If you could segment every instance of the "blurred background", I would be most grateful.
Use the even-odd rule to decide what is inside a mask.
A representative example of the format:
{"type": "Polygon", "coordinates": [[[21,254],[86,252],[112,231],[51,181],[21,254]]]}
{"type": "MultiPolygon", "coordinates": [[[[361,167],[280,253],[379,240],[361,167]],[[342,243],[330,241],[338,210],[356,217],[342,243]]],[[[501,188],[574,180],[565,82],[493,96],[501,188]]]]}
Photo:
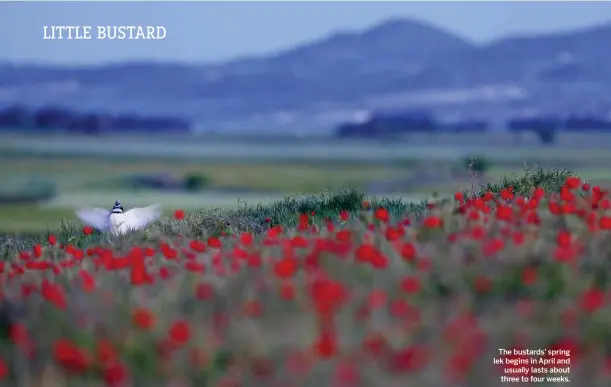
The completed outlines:
{"type": "Polygon", "coordinates": [[[603,184],[611,179],[611,49],[611,2],[481,2],[261,3],[252,2],[148,3],[71,3],[1,2],[0,13],[0,233],[37,233],[57,226],[76,207],[86,205],[111,207],[117,197],[128,207],[160,203],[170,210],[264,204],[288,196],[355,187],[370,194],[420,200],[435,194],[444,195],[537,166],[571,169],[587,180],[603,184]],[[164,26],[168,32],[164,40],[95,40],[43,40],[43,26],[164,26]]]}

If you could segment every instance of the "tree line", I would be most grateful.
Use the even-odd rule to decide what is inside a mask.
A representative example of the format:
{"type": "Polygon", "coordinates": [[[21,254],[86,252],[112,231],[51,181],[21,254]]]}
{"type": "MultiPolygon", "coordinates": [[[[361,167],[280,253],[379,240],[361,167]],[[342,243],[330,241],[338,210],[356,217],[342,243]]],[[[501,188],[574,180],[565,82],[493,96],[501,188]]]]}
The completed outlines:
{"type": "MultiPolygon", "coordinates": [[[[427,113],[400,113],[388,115],[374,115],[368,120],[358,123],[343,123],[337,127],[335,133],[337,137],[344,138],[356,137],[369,138],[389,137],[406,134],[415,133],[452,132],[456,133],[485,132],[492,129],[492,123],[479,119],[465,119],[449,123],[437,120],[433,114],[427,113]]],[[[518,134],[530,132],[535,134],[543,144],[549,144],[554,142],[558,131],[589,132],[611,132],[611,120],[606,118],[592,115],[582,115],[572,114],[564,118],[555,116],[518,117],[507,120],[504,127],[510,132],[518,134]]]]}
{"type": "Polygon", "coordinates": [[[74,133],[91,134],[97,134],[109,132],[144,131],[148,133],[155,132],[189,132],[192,128],[191,122],[181,117],[167,116],[147,116],[132,114],[79,113],[68,109],[55,107],[44,107],[36,109],[30,109],[20,106],[13,106],[0,110],[0,130],[8,131],[12,130],[23,131],[43,131],[60,130],[74,133]]]}

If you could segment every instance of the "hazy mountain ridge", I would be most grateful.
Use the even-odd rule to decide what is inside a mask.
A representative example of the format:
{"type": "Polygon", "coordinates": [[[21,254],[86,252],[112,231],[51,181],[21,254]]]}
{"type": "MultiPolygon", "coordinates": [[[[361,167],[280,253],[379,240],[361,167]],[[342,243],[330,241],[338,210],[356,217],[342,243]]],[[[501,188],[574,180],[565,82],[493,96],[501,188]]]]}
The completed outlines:
{"type": "Polygon", "coordinates": [[[217,64],[191,65],[187,64],[138,62],[87,67],[65,67],[0,64],[0,105],[22,103],[31,106],[53,104],[90,110],[172,114],[180,114],[222,129],[225,122],[256,121],[274,126],[274,120],[291,125],[312,118],[312,125],[341,120],[357,109],[393,105],[427,104],[423,93],[427,93],[430,107],[445,113],[482,114],[482,98],[490,104],[485,113],[492,119],[523,109],[564,110],[573,103],[572,94],[579,94],[581,108],[605,110],[611,103],[603,93],[611,83],[611,51],[607,48],[611,38],[611,23],[573,31],[531,36],[511,36],[478,46],[448,31],[412,20],[392,19],[363,31],[341,32],[273,54],[239,59],[217,64]],[[504,97],[505,89],[515,91],[504,97]],[[450,92],[454,93],[453,99],[446,96],[450,92]],[[470,104],[469,98],[478,100],[470,104]]]}

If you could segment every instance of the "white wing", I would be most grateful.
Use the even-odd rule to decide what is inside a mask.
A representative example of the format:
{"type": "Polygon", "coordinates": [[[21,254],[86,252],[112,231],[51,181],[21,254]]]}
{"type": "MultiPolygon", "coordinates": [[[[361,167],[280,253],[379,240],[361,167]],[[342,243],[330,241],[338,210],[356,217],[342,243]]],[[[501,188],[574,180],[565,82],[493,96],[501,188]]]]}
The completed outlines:
{"type": "Polygon", "coordinates": [[[107,231],[110,227],[109,223],[109,219],[110,211],[104,209],[98,208],[84,208],[76,211],[77,217],[86,225],[91,226],[101,231],[107,231]]]}
{"type": "Polygon", "coordinates": [[[159,218],[161,214],[161,208],[159,204],[155,204],[147,207],[141,208],[133,208],[123,213],[124,217],[122,226],[126,228],[132,230],[139,230],[144,228],[159,218]]]}

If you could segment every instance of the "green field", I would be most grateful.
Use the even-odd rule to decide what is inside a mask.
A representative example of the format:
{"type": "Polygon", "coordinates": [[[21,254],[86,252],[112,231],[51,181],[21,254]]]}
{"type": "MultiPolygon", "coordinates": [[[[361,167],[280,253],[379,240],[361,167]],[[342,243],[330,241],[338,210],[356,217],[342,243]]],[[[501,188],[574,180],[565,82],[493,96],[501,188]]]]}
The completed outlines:
{"type": "Polygon", "coordinates": [[[0,143],[0,194],[20,192],[32,181],[52,184],[56,190],[55,197],[40,204],[0,205],[0,233],[31,233],[56,227],[65,219],[73,219],[73,208],[87,205],[109,207],[118,196],[128,207],[160,203],[169,212],[176,208],[230,208],[270,203],[288,196],[349,188],[356,188],[371,195],[401,197],[407,200],[419,200],[435,193],[445,195],[509,176],[522,174],[525,166],[565,168],[594,183],[611,182],[611,154],[603,145],[609,141],[605,136],[593,140],[587,136],[562,138],[557,146],[542,148],[527,140],[520,145],[509,143],[509,138],[497,135],[470,138],[441,136],[417,137],[391,142],[340,141],[322,138],[301,140],[286,138],[270,139],[236,138],[234,142],[226,138],[110,138],[64,137],[34,138],[14,136],[0,143]],[[177,179],[196,174],[205,180],[205,186],[196,192],[157,190],[133,187],[130,182],[133,176],[162,175],[177,179]],[[487,159],[490,166],[486,172],[475,176],[468,171],[465,162],[467,155],[487,159]],[[490,144],[473,151],[473,144],[490,144]],[[141,149],[137,156],[129,149],[141,149]],[[123,147],[113,147],[112,143],[120,143],[123,147]],[[576,144],[574,150],[567,147],[571,143],[576,144]]]}
{"type": "Polygon", "coordinates": [[[57,196],[49,201],[38,205],[0,205],[0,232],[33,232],[55,227],[64,219],[73,219],[73,208],[87,205],[107,207],[118,197],[129,207],[160,203],[169,211],[176,207],[185,209],[218,207],[230,208],[242,205],[266,204],[290,195],[340,189],[348,187],[363,189],[369,180],[390,178],[398,174],[408,176],[411,171],[404,167],[363,166],[351,164],[323,165],[307,165],[302,163],[282,164],[273,162],[254,164],[219,163],[194,160],[170,160],[163,162],[132,158],[119,160],[83,157],[54,157],[50,159],[23,155],[25,156],[0,158],[0,177],[4,183],[1,192],[10,192],[18,190],[31,180],[50,182],[57,188],[57,196]],[[193,173],[204,176],[208,183],[203,190],[194,193],[140,189],[135,189],[125,184],[125,179],[133,175],[162,174],[179,178],[193,173]]]}
{"type": "Polygon", "coordinates": [[[117,178],[138,174],[169,174],[177,177],[196,172],[209,178],[209,187],[216,189],[228,189],[264,191],[288,193],[316,191],[323,187],[334,189],[352,185],[362,184],[370,179],[390,177],[399,173],[409,173],[406,168],[394,167],[351,165],[309,165],[302,163],[277,163],[271,162],[254,164],[248,163],[229,163],[192,160],[170,160],[163,162],[135,159],[120,160],[80,157],[54,157],[50,160],[25,156],[2,159],[0,166],[0,176],[9,181],[35,175],[56,181],[62,188],[79,190],[92,188],[99,189],[112,185],[117,178]]]}

